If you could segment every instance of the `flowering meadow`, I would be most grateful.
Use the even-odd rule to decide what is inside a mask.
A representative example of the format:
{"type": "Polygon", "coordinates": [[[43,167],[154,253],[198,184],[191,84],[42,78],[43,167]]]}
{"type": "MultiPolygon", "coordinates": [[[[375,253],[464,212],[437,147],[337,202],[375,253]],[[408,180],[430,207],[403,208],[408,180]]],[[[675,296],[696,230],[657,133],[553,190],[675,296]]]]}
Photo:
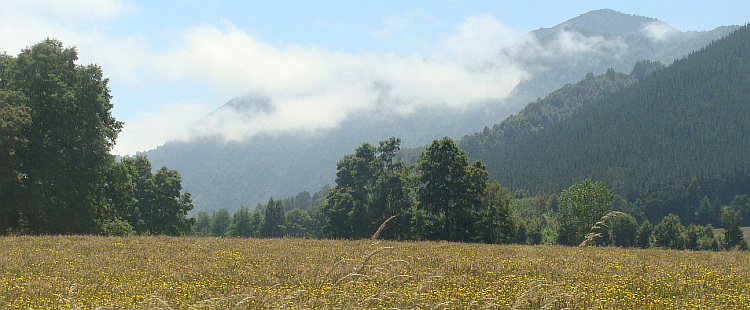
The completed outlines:
{"type": "Polygon", "coordinates": [[[0,309],[310,309],[351,308],[464,309],[667,309],[703,308],[740,309],[750,306],[750,252],[704,252],[612,248],[465,244],[442,242],[406,242],[284,239],[252,239],[173,237],[12,236],[0,238],[0,309]]]}

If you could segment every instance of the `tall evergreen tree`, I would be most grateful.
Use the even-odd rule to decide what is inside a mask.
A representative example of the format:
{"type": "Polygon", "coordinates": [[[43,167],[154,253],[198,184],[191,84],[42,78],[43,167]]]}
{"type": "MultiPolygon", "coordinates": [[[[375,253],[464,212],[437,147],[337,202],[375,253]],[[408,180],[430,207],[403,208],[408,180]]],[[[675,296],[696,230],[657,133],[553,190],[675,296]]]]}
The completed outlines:
{"type": "Polygon", "coordinates": [[[276,201],[272,198],[270,198],[265,210],[265,214],[263,220],[261,228],[261,236],[266,237],[272,238],[276,238],[283,237],[285,228],[284,226],[285,222],[285,216],[283,204],[281,201],[276,201]]]}
{"type": "Polygon", "coordinates": [[[738,249],[747,250],[748,246],[747,242],[744,237],[740,226],[743,220],[742,216],[740,211],[735,211],[727,207],[721,215],[722,225],[725,230],[724,238],[727,250],[738,248],[738,249]]]}
{"type": "Polygon", "coordinates": [[[228,228],[227,235],[231,237],[242,237],[246,238],[254,236],[251,227],[251,216],[249,210],[244,206],[239,210],[235,212],[233,216],[232,221],[228,228]]]}

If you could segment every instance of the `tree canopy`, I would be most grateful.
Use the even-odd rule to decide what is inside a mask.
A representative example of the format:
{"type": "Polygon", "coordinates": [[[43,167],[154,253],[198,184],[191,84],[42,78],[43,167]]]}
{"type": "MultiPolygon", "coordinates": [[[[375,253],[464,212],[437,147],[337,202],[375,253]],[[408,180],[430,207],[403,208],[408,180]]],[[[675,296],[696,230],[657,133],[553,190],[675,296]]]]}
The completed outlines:
{"type": "Polygon", "coordinates": [[[108,82],[99,66],[77,64],[78,57],[76,48],[66,47],[59,40],[47,39],[23,50],[18,56],[0,55],[0,170],[0,233],[63,234],[71,233],[82,234],[114,232],[145,231],[156,233],[179,234],[189,230],[185,216],[192,207],[189,193],[182,194],[181,180],[178,173],[165,167],[152,176],[150,163],[143,157],[116,163],[110,152],[123,125],[111,115],[111,98],[108,82]]]}

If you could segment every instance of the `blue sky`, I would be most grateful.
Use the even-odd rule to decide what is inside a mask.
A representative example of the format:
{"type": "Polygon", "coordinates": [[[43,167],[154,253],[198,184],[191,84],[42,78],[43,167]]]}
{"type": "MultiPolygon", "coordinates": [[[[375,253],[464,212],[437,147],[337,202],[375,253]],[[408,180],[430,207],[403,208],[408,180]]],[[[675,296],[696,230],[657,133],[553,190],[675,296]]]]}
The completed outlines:
{"type": "Polygon", "coordinates": [[[235,132],[226,135],[226,139],[241,139],[269,128],[295,130],[333,127],[350,112],[368,110],[372,95],[368,89],[372,83],[382,81],[392,86],[394,101],[393,110],[405,113],[434,102],[447,106],[468,104],[461,99],[503,98],[524,76],[523,69],[494,58],[496,70],[485,74],[475,74],[465,69],[495,51],[523,39],[526,32],[552,26],[591,10],[609,8],[625,13],[655,18],[679,30],[710,30],[722,25],[749,23],[750,1],[195,1],[189,0],[147,1],[108,0],[26,1],[4,0],[0,3],[0,50],[15,55],[23,48],[49,36],[79,48],[80,63],[98,63],[111,80],[115,117],[126,124],[114,152],[128,154],[152,148],[169,140],[186,140],[204,131],[235,132]],[[220,120],[197,127],[192,125],[204,115],[235,96],[249,93],[270,97],[277,105],[278,116],[262,115],[250,123],[220,120]],[[442,92],[446,85],[465,85],[463,92],[442,92]]]}

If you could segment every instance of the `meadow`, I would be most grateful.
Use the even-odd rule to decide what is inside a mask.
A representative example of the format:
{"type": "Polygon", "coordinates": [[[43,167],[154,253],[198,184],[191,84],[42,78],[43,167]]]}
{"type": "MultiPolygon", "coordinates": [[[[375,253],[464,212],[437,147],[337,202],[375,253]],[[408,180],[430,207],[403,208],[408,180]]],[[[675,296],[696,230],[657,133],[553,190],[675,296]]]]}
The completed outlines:
{"type": "Polygon", "coordinates": [[[310,309],[351,308],[466,309],[742,309],[750,305],[750,252],[702,252],[613,248],[466,244],[442,242],[396,242],[365,240],[357,241],[288,239],[245,239],[180,237],[10,236],[0,238],[0,309],[310,309]]]}

